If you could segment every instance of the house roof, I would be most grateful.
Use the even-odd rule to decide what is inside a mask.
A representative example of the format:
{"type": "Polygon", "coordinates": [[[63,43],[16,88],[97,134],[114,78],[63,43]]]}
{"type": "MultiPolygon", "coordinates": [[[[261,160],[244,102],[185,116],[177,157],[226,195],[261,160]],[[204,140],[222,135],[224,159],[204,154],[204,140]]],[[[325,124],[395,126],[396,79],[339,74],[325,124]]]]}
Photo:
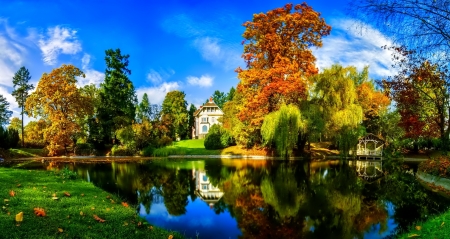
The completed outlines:
{"type": "Polygon", "coordinates": [[[206,103],[199,107],[201,108],[197,109],[194,113],[194,116],[197,116],[201,111],[202,107],[216,107],[220,109],[221,110],[219,106],[212,100],[212,97],[210,97],[209,102],[206,103]]]}

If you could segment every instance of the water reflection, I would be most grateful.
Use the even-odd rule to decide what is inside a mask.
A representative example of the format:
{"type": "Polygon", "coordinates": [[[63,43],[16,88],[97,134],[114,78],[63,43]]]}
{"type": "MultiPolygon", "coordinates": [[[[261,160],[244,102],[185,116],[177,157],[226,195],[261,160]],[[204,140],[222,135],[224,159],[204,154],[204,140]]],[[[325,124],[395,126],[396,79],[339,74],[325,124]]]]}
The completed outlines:
{"type": "MultiPolygon", "coordinates": [[[[87,180],[106,190],[119,195],[137,206],[137,212],[152,224],[180,232],[188,237],[198,238],[382,238],[392,235],[398,229],[407,229],[410,224],[419,219],[424,219],[430,215],[447,209],[450,204],[448,200],[424,190],[412,175],[403,172],[399,165],[386,164],[382,165],[359,162],[328,161],[324,162],[280,161],[212,159],[208,160],[172,160],[150,161],[145,163],[73,164],[67,165],[87,180]],[[367,175],[373,170],[378,174],[382,171],[389,172],[383,177],[368,181],[360,177],[363,169],[367,175]]],[[[52,165],[46,164],[47,168],[64,167],[60,164],[52,165]]]]}

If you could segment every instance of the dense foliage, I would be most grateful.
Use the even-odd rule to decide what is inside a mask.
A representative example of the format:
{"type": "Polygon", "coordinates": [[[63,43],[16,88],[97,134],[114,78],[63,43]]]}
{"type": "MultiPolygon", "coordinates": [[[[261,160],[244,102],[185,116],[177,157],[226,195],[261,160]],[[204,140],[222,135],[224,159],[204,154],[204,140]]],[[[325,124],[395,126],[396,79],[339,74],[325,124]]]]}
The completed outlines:
{"type": "Polygon", "coordinates": [[[235,142],[234,141],[229,132],[222,127],[222,126],[218,124],[213,124],[210,128],[205,138],[204,145],[206,149],[222,149],[227,147],[233,144],[235,142]]]}
{"type": "Polygon", "coordinates": [[[439,177],[450,178],[450,158],[446,156],[441,156],[439,157],[430,159],[420,163],[418,169],[419,171],[439,177]]]}

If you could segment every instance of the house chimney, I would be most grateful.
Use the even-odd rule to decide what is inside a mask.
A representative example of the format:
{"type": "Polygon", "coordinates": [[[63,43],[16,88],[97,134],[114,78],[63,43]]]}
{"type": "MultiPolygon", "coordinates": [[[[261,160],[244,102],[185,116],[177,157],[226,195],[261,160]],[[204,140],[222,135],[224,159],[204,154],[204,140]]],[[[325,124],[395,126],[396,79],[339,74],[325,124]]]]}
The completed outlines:
{"type": "Polygon", "coordinates": [[[214,102],[213,101],[212,97],[210,97],[209,100],[210,103],[214,102]]]}
{"type": "Polygon", "coordinates": [[[201,110],[203,106],[200,106],[200,108],[201,110]]]}

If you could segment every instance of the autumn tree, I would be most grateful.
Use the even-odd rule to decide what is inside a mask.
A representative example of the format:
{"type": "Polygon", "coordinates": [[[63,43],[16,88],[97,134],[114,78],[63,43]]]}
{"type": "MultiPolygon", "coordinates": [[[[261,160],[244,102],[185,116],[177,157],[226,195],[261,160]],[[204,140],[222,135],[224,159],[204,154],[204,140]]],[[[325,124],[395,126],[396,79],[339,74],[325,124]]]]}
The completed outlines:
{"type": "Polygon", "coordinates": [[[308,87],[307,80],[309,76],[318,73],[315,63],[315,59],[310,47],[322,47],[322,37],[330,34],[331,28],[318,13],[305,3],[296,5],[288,4],[283,7],[272,10],[265,13],[254,14],[253,20],[244,23],[245,31],[243,35],[244,52],[242,56],[247,65],[246,69],[237,68],[239,83],[236,90],[242,95],[242,103],[239,107],[238,117],[246,126],[247,133],[257,137],[265,115],[271,112],[278,110],[281,104],[297,104],[307,96],[306,92],[308,87]]]}
{"type": "Polygon", "coordinates": [[[25,103],[28,96],[28,92],[34,88],[34,86],[33,85],[28,83],[31,78],[29,71],[23,65],[15,74],[13,78],[13,85],[14,89],[12,93],[13,96],[15,97],[16,101],[21,109],[22,123],[21,129],[22,135],[22,147],[24,147],[24,137],[23,132],[24,132],[23,128],[24,128],[23,122],[24,108],[25,103]]]}
{"type": "Polygon", "coordinates": [[[443,148],[448,149],[450,127],[450,122],[448,118],[450,114],[449,78],[447,64],[432,62],[420,55],[401,47],[399,48],[393,48],[396,52],[394,55],[394,60],[398,71],[397,75],[393,76],[382,82],[382,84],[389,96],[396,102],[396,106],[401,116],[401,120],[400,124],[404,129],[406,133],[405,137],[416,139],[438,137],[441,139],[443,148]]]}
{"type": "Polygon", "coordinates": [[[2,95],[0,93],[0,127],[9,123],[9,120],[12,114],[12,111],[8,110],[10,105],[6,98],[2,95]]]}
{"type": "Polygon", "coordinates": [[[27,147],[38,148],[42,148],[45,146],[46,142],[44,136],[44,132],[50,125],[51,124],[43,119],[41,119],[37,121],[31,121],[26,125],[24,129],[26,145],[27,147]]]}
{"type": "Polygon", "coordinates": [[[44,139],[49,142],[48,149],[50,155],[54,155],[59,146],[64,148],[67,153],[67,147],[73,145],[75,134],[80,131],[80,126],[77,122],[77,119],[92,112],[92,107],[91,102],[81,95],[79,90],[76,85],[77,81],[76,77],[84,77],[84,73],[73,65],[63,65],[60,67],[52,70],[49,74],[44,73],[41,78],[36,89],[25,102],[25,110],[33,117],[41,117],[49,121],[50,125],[44,132],[44,139]]]}
{"type": "Polygon", "coordinates": [[[17,117],[13,117],[10,121],[10,123],[8,127],[8,130],[12,129],[17,131],[21,134],[23,135],[22,132],[22,125],[23,125],[21,120],[17,117]]]}
{"type": "Polygon", "coordinates": [[[98,110],[98,121],[101,122],[101,129],[104,141],[104,143],[111,142],[111,139],[116,139],[116,130],[126,126],[130,126],[135,119],[136,107],[137,102],[135,90],[133,84],[128,77],[131,73],[128,67],[129,63],[128,59],[130,55],[122,55],[120,49],[114,50],[110,49],[105,51],[106,54],[105,59],[106,63],[105,80],[100,87],[100,101],[102,102],[98,110]]]}
{"type": "MultiPolygon", "coordinates": [[[[450,16],[450,5],[448,0],[398,0],[394,1],[378,0],[357,0],[351,2],[350,14],[362,20],[362,22],[369,22],[375,25],[379,29],[391,37],[397,45],[403,45],[411,49],[417,50],[420,53],[425,53],[429,58],[434,54],[438,54],[438,58],[448,60],[450,49],[450,26],[449,22],[450,16]]],[[[360,27],[366,27],[363,23],[360,27]]]]}
{"type": "Polygon", "coordinates": [[[162,104],[162,113],[164,117],[163,121],[167,121],[171,122],[170,127],[169,133],[170,137],[174,140],[178,138],[185,139],[187,135],[188,122],[188,118],[187,103],[185,99],[185,93],[180,91],[169,91],[166,95],[164,100],[162,104]]]}

